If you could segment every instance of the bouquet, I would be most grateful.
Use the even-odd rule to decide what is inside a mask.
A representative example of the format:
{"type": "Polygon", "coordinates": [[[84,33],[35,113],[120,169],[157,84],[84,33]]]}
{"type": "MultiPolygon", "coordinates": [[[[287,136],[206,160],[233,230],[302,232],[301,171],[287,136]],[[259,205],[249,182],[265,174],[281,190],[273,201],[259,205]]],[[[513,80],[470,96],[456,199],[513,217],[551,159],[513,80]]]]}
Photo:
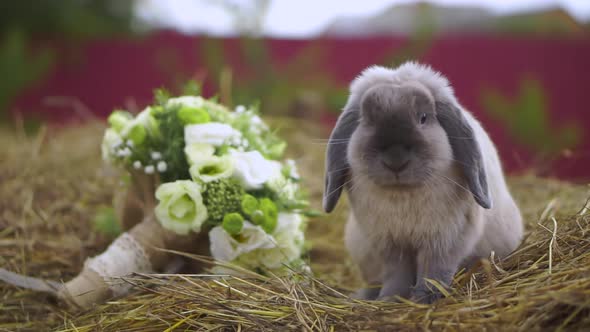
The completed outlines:
{"type": "Polygon", "coordinates": [[[237,273],[227,267],[233,265],[260,273],[278,274],[305,267],[301,258],[304,244],[305,211],[308,205],[299,186],[300,178],[293,160],[282,160],[286,145],[262,120],[254,107],[238,106],[233,112],[213,100],[194,95],[171,98],[161,91],[156,94],[156,102],[135,116],[124,110],[116,110],[108,118],[109,127],[105,131],[101,147],[103,160],[122,170],[127,189],[115,197],[115,204],[124,232],[100,255],[87,259],[81,273],[69,282],[61,284],[16,275],[5,270],[0,271],[0,278],[12,284],[55,293],[60,298],[78,307],[86,308],[115,296],[126,294],[132,286],[120,278],[135,273],[163,272],[175,257],[170,250],[180,250],[192,253],[209,253],[216,261],[226,263],[213,268],[219,272],[237,273]]]}
{"type": "Polygon", "coordinates": [[[195,96],[184,96],[175,98],[159,98],[159,103],[146,109],[134,117],[129,112],[117,110],[108,117],[110,127],[105,131],[102,147],[103,160],[128,170],[130,174],[141,173],[157,181],[155,216],[163,228],[179,235],[208,232],[211,254],[216,260],[233,263],[251,270],[278,272],[286,266],[299,265],[304,241],[304,213],[307,203],[299,187],[299,176],[294,160],[280,161],[287,143],[277,137],[262,120],[255,109],[239,106],[233,112],[214,101],[195,96]]]}

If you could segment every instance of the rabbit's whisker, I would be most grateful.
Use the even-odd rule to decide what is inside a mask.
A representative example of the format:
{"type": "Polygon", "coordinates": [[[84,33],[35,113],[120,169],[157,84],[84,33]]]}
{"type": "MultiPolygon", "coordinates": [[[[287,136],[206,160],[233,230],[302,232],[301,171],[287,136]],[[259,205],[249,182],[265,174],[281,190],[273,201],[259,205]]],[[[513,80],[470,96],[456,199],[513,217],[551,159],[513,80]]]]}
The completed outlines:
{"type": "Polygon", "coordinates": [[[312,142],[312,144],[321,145],[331,145],[346,144],[349,142],[347,141],[338,141],[336,142],[331,141],[327,142],[312,142]]]}
{"type": "Polygon", "coordinates": [[[345,182],[340,186],[333,190],[325,196],[328,197],[332,195],[340,190],[345,186],[353,181],[351,178],[350,180],[349,180],[345,182]]]}
{"type": "Polygon", "coordinates": [[[460,188],[464,190],[469,193],[471,193],[471,191],[452,179],[446,176],[441,174],[433,173],[433,174],[438,176],[454,184],[460,188]]]}
{"type": "Polygon", "coordinates": [[[350,170],[351,168],[352,167],[349,166],[345,167],[338,169],[328,171],[329,175],[330,174],[342,171],[350,170]]]}

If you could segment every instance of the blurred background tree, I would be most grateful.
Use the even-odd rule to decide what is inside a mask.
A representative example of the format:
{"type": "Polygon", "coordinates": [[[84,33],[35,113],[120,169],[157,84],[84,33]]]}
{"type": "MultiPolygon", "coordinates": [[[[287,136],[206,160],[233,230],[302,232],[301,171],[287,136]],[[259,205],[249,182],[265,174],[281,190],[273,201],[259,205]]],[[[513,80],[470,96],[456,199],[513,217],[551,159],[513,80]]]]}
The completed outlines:
{"type": "Polygon", "coordinates": [[[132,31],[134,0],[18,0],[14,1],[0,1],[0,33],[16,29],[29,36],[57,37],[71,39],[84,39],[96,37],[100,37],[132,31]]]}

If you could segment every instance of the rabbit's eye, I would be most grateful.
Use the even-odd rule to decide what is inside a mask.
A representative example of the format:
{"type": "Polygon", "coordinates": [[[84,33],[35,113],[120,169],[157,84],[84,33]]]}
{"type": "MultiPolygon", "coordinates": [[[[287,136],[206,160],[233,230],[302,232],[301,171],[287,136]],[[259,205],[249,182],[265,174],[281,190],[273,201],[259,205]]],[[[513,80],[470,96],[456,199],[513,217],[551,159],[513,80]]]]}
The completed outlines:
{"type": "Polygon", "coordinates": [[[427,118],[427,114],[425,113],[421,113],[420,116],[420,124],[424,124],[426,122],[427,118]]]}

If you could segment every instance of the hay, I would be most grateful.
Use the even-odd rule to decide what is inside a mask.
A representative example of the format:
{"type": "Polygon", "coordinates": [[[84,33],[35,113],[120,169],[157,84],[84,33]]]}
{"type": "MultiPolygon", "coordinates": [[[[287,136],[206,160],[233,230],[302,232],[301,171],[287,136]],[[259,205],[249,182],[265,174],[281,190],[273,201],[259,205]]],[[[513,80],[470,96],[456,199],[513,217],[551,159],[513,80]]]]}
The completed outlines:
{"type": "MultiPolygon", "coordinates": [[[[360,302],[346,298],[349,291],[360,285],[359,275],[348,259],[341,240],[347,205],[342,203],[334,214],[311,221],[308,236],[314,246],[309,255],[314,276],[302,275],[295,279],[254,277],[248,278],[213,278],[207,275],[171,275],[131,276],[126,281],[136,284],[137,292],[125,298],[112,301],[91,311],[79,313],[70,312],[46,296],[0,283],[0,330],[37,331],[51,329],[66,331],[107,331],[238,330],[436,330],[499,331],[522,330],[582,330],[590,328],[590,213],[587,199],[589,195],[589,187],[524,176],[509,180],[527,223],[527,237],[521,248],[503,263],[484,261],[478,268],[457,274],[452,294],[432,306],[403,303],[360,302]]],[[[93,231],[91,226],[94,215],[101,207],[110,206],[117,178],[101,165],[98,149],[103,128],[100,124],[88,124],[81,127],[58,130],[42,130],[38,136],[31,138],[0,131],[0,266],[24,274],[56,280],[68,280],[79,272],[86,257],[101,252],[112,239],[93,231]]],[[[319,209],[322,186],[322,166],[325,133],[296,121],[280,121],[291,146],[290,154],[297,159],[311,192],[311,199],[319,209]]]]}

